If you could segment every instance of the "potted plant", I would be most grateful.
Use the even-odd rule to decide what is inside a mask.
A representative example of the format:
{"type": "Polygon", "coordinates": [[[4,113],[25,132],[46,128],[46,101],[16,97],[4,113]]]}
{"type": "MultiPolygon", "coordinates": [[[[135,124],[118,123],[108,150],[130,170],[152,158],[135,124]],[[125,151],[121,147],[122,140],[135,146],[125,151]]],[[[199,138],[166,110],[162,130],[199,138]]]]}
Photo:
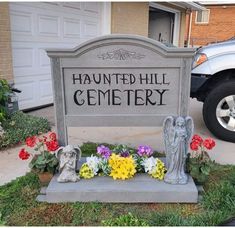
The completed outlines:
{"type": "Polygon", "coordinates": [[[26,140],[26,144],[28,148],[30,148],[31,152],[26,151],[26,149],[22,148],[19,153],[19,158],[23,160],[27,160],[31,156],[32,156],[32,160],[30,161],[29,166],[33,172],[37,173],[42,184],[48,183],[50,181],[58,166],[59,161],[56,157],[55,152],[59,147],[55,132],[51,132],[48,136],[36,137],[37,136],[28,137],[26,140]]]}
{"type": "Polygon", "coordinates": [[[187,162],[187,167],[188,171],[193,178],[197,184],[204,184],[208,179],[209,174],[213,164],[208,153],[207,153],[206,149],[210,150],[215,146],[215,142],[212,138],[208,138],[204,140],[198,135],[194,135],[190,144],[190,147],[192,151],[193,152],[189,154],[187,162]]]}

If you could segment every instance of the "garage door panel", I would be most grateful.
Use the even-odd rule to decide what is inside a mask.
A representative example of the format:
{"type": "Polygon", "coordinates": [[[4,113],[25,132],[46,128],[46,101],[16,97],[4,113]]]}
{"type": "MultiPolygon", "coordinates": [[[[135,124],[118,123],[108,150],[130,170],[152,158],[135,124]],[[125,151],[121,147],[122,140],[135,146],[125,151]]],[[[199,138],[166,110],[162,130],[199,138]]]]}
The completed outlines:
{"type": "Polygon", "coordinates": [[[50,79],[49,77],[49,79],[41,80],[40,80],[39,85],[40,91],[39,90],[40,94],[40,96],[39,97],[42,102],[45,100],[51,99],[51,100],[53,99],[52,88],[52,81],[50,79]]]}
{"type": "Polygon", "coordinates": [[[33,28],[32,21],[32,14],[30,13],[19,11],[12,10],[10,13],[11,19],[10,21],[11,25],[11,31],[17,33],[19,33],[27,35],[27,36],[32,35],[32,26],[33,28]]]}
{"type": "Polygon", "coordinates": [[[73,11],[76,10],[74,11],[79,10],[80,13],[81,9],[81,3],[80,2],[76,2],[76,3],[71,2],[69,3],[62,3],[62,6],[69,9],[70,11],[72,8],[73,11]]]}
{"type": "Polygon", "coordinates": [[[69,2],[39,3],[15,3],[11,2],[10,8],[13,62],[13,69],[16,87],[23,91],[19,96],[19,105],[21,109],[25,109],[52,103],[52,94],[50,60],[44,49],[53,48],[72,48],[77,45],[101,34],[101,13],[102,3],[69,2]]]}
{"type": "Polygon", "coordinates": [[[64,27],[63,34],[64,38],[80,38],[81,30],[81,21],[78,19],[67,18],[63,18],[64,20],[64,27]]]}
{"type": "Polygon", "coordinates": [[[98,35],[99,25],[98,23],[90,21],[85,21],[84,28],[84,33],[86,38],[93,37],[97,36],[98,35]]]}
{"type": "Polygon", "coordinates": [[[12,52],[13,54],[13,67],[16,68],[32,68],[33,66],[34,52],[33,48],[13,48],[12,52]]]}
{"type": "Polygon", "coordinates": [[[97,14],[99,14],[99,3],[97,2],[84,2],[84,9],[85,11],[97,14]]]}
{"type": "Polygon", "coordinates": [[[19,104],[21,109],[26,109],[31,107],[35,107],[35,101],[37,105],[38,106],[48,104],[53,102],[52,85],[51,78],[49,74],[45,75],[37,75],[25,77],[23,80],[16,79],[15,82],[18,89],[22,91],[18,96],[19,96],[19,104]]]}
{"type": "Polygon", "coordinates": [[[35,81],[34,80],[23,82],[18,82],[18,84],[16,80],[17,86],[17,88],[22,91],[23,91],[23,92],[19,94],[19,100],[21,104],[21,105],[25,103],[27,104],[29,102],[33,102],[34,100],[34,96],[32,96],[34,93],[34,85],[35,81]]]}
{"type": "Polygon", "coordinates": [[[49,57],[48,57],[46,52],[45,49],[38,49],[39,53],[39,67],[46,68],[44,67],[49,68],[50,68],[50,61],[49,57]]]}
{"type": "Polygon", "coordinates": [[[60,36],[59,25],[59,17],[53,16],[43,15],[39,15],[38,18],[38,35],[43,36],[49,36],[58,37],[60,36]]]}

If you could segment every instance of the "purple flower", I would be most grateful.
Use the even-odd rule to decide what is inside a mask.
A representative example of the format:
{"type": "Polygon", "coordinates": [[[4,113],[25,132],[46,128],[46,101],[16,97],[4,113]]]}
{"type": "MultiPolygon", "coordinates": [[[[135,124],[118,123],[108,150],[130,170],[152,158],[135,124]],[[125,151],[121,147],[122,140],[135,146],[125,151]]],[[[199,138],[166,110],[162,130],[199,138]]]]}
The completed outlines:
{"type": "Polygon", "coordinates": [[[107,147],[106,147],[103,145],[97,147],[97,152],[101,157],[106,158],[106,159],[110,157],[111,153],[111,150],[107,147]]]}
{"type": "Polygon", "coordinates": [[[122,151],[120,154],[121,157],[129,157],[130,155],[128,151],[122,151]]]}
{"type": "Polygon", "coordinates": [[[138,152],[137,152],[139,156],[144,157],[142,156],[147,156],[148,157],[152,155],[153,153],[153,151],[151,147],[146,145],[140,145],[138,148],[138,152]]]}

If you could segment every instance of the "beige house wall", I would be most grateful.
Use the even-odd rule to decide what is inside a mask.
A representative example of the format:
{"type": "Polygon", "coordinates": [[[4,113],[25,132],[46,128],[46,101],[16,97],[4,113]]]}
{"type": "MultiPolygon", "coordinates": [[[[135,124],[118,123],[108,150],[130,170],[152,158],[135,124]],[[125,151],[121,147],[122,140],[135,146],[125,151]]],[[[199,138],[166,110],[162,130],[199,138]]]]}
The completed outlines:
{"type": "Polygon", "coordinates": [[[149,3],[147,2],[114,2],[112,3],[111,26],[111,33],[133,34],[140,35],[147,37],[148,35],[149,12],[149,3]]]}
{"type": "MultiPolygon", "coordinates": [[[[114,2],[112,3],[111,24],[111,33],[134,34],[141,35],[147,37],[148,37],[149,12],[149,3],[147,2],[114,2]]],[[[185,24],[186,22],[186,13],[179,8],[175,7],[177,10],[181,10],[180,24],[179,39],[179,47],[183,47],[184,45],[185,24]]],[[[168,3],[160,3],[163,5],[168,7],[172,7],[173,6],[168,3]]]]}
{"type": "Polygon", "coordinates": [[[9,8],[9,4],[6,2],[1,2],[0,5],[0,79],[6,79],[9,81],[13,81],[13,77],[12,58],[11,39],[10,25],[9,8]]]}

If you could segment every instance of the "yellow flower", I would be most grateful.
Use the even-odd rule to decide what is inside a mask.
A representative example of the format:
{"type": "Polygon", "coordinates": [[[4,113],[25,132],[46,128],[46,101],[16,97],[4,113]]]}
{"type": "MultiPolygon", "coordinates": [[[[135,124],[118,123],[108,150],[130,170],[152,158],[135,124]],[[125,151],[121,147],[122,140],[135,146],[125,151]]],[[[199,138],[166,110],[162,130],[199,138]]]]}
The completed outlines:
{"type": "Polygon", "coordinates": [[[94,177],[94,172],[89,168],[88,164],[84,163],[81,167],[79,174],[81,178],[89,179],[90,178],[94,177]]]}
{"type": "Polygon", "coordinates": [[[163,180],[165,173],[166,169],[164,164],[161,160],[157,159],[156,167],[155,169],[151,174],[152,177],[160,180],[163,180]]]}
{"type": "Polygon", "coordinates": [[[111,169],[111,171],[110,176],[113,177],[114,180],[119,179],[125,180],[126,179],[133,177],[136,172],[136,165],[134,159],[133,160],[132,156],[128,157],[121,157],[120,155],[112,154],[110,157],[108,162],[111,169]]]}

